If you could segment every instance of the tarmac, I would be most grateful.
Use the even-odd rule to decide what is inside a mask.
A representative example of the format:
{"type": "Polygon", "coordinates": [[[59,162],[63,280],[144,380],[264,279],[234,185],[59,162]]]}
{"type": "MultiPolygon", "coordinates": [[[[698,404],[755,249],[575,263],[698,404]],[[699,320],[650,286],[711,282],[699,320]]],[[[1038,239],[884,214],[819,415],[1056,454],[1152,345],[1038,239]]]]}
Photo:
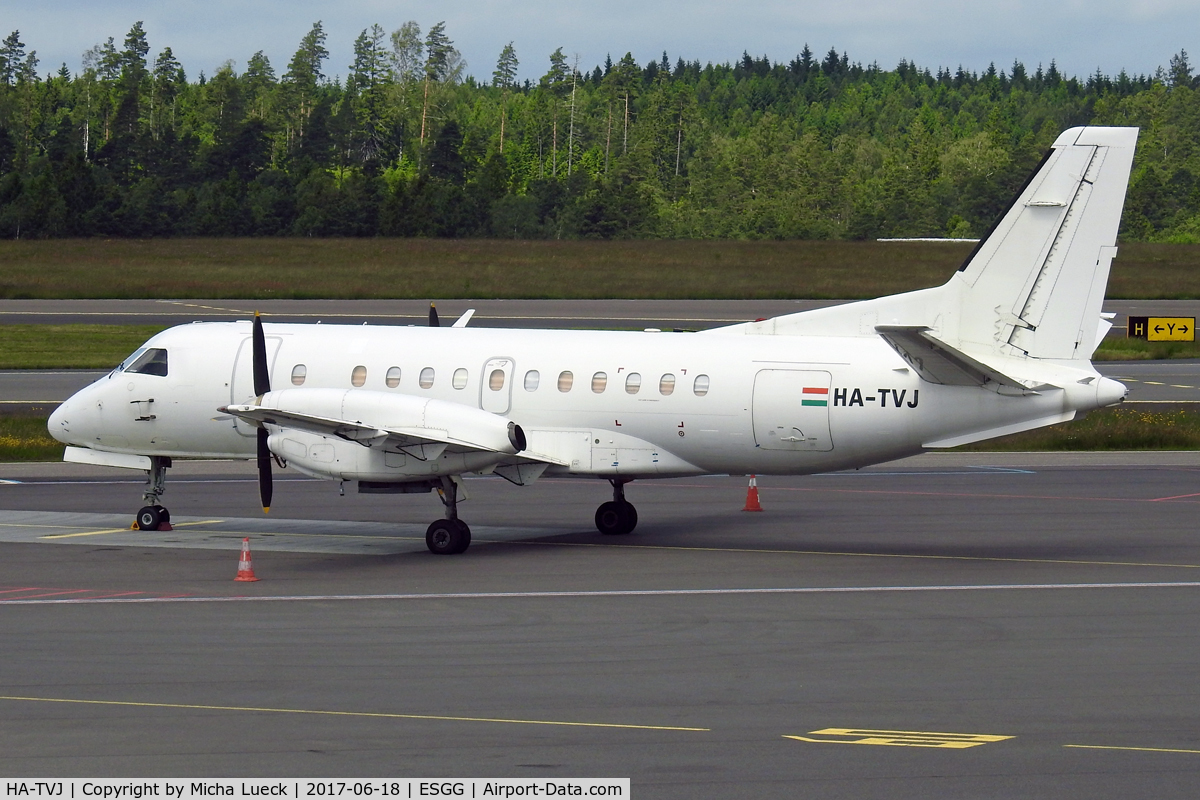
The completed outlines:
{"type": "Polygon", "coordinates": [[[463,556],[435,557],[424,549],[423,529],[441,510],[432,496],[339,495],[338,485],[277,474],[274,508],[261,514],[251,465],[198,462],[173,468],[164,500],[172,512],[174,531],[129,531],[140,496],[140,474],[65,464],[0,466],[0,774],[119,777],[173,776],[630,777],[636,798],[1193,797],[1200,773],[1197,613],[1200,609],[1200,453],[1190,453],[932,454],[858,471],[800,478],[758,478],[764,513],[745,513],[743,475],[633,483],[626,490],[641,519],[631,536],[603,537],[591,527],[592,511],[609,493],[601,481],[545,479],[522,489],[489,477],[467,481],[470,498],[460,509],[475,537],[463,556]],[[250,538],[257,583],[234,583],[242,538],[250,538]]]}

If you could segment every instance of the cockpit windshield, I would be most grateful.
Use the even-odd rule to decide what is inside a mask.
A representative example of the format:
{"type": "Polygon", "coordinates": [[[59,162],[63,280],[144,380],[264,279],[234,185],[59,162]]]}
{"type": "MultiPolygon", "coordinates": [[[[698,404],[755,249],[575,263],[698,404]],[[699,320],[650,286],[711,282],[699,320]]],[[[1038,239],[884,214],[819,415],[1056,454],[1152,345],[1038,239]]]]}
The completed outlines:
{"type": "Polygon", "coordinates": [[[121,372],[145,374],[165,377],[168,373],[168,365],[167,350],[162,348],[143,348],[135,353],[123,362],[121,372]]]}

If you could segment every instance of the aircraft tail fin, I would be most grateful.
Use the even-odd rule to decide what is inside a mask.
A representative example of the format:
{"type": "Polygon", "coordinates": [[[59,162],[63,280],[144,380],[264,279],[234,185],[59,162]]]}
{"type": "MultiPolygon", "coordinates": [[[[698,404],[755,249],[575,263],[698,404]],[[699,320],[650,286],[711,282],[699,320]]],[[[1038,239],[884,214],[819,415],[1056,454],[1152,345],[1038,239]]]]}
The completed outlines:
{"type": "Polygon", "coordinates": [[[1007,212],[971,254],[947,286],[956,286],[961,298],[957,335],[958,343],[1009,356],[1076,360],[1089,358],[1099,342],[1102,327],[1101,308],[1111,262],[1116,253],[1115,244],[1137,137],[1137,128],[1082,127],[1064,131],[1007,212]]]}

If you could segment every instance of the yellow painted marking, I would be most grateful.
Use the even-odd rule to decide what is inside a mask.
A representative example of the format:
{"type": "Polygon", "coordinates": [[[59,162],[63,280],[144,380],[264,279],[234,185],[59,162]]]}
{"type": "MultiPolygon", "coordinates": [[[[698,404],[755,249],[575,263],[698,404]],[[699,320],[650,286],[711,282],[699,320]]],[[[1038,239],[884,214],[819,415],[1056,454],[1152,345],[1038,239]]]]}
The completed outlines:
{"type": "Polygon", "coordinates": [[[1062,747],[1066,748],[1135,751],[1191,754],[1200,754],[1200,750],[1190,749],[1157,748],[1145,747],[1096,746],[1092,745],[1075,745],[1069,744],[1062,747]]]}
{"type": "Polygon", "coordinates": [[[211,705],[98,700],[13,696],[0,696],[0,700],[154,708],[295,714],[442,721],[478,722],[557,726],[693,732],[710,732],[709,728],[607,723],[476,717],[372,712],[340,711],[261,707],[246,707],[211,705]]]}
{"type": "Polygon", "coordinates": [[[1165,383],[1156,381],[1143,381],[1148,385],[1165,385],[1165,383]]]}
{"type": "Polygon", "coordinates": [[[778,549],[727,548],[663,545],[619,544],[576,542],[554,542],[523,540],[490,540],[490,544],[532,545],[629,549],[670,550],[701,552],[722,552],[755,554],[823,556],[933,560],[953,560],[977,562],[1003,562],[1097,566],[1152,567],[1200,569],[1200,564],[1178,564],[1147,562],[1128,562],[1000,557],[885,553],[875,553],[778,549]]]}
{"type": "Polygon", "coordinates": [[[1196,388],[1196,387],[1188,385],[1171,385],[1171,388],[1178,388],[1191,389],[1196,388]]]}
{"type": "Polygon", "coordinates": [[[840,728],[828,728],[810,732],[810,737],[794,735],[786,735],[782,737],[806,742],[938,748],[947,749],[964,749],[981,745],[1016,738],[1012,736],[934,732],[879,730],[840,728]],[[825,736],[848,737],[839,739],[809,738],[813,736],[825,736]]]}
{"type": "MultiPolygon", "coordinates": [[[[41,539],[57,539],[90,536],[124,532],[128,532],[129,528],[119,528],[117,529],[111,529],[65,534],[54,534],[38,537],[41,539]]],[[[172,523],[173,528],[218,523],[224,521],[222,520],[205,520],[188,522],[172,523]]],[[[153,533],[158,531],[147,531],[147,533],[153,533]]]]}

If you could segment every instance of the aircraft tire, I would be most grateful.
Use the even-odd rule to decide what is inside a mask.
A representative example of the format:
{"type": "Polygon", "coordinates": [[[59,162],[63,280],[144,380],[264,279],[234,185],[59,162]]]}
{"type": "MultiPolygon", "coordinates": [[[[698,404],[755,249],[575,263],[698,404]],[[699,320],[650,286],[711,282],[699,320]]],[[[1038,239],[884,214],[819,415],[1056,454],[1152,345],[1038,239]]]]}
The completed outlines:
{"type": "Polygon", "coordinates": [[[469,526],[459,518],[453,521],[458,526],[460,533],[460,540],[457,548],[454,552],[458,554],[466,551],[470,545],[471,541],[471,532],[469,526]]]}
{"type": "Polygon", "coordinates": [[[138,511],[136,521],[138,529],[145,531],[157,530],[160,524],[164,521],[163,512],[165,510],[158,506],[145,506],[138,511]]]}
{"type": "Polygon", "coordinates": [[[595,515],[595,524],[600,533],[606,535],[622,535],[630,533],[637,524],[637,516],[632,504],[610,501],[599,505],[595,515]]]}
{"type": "Polygon", "coordinates": [[[160,505],[155,506],[159,511],[163,522],[169,523],[171,518],[169,510],[167,508],[160,505]]]}
{"type": "Polygon", "coordinates": [[[426,539],[427,546],[431,553],[438,555],[449,555],[461,553],[470,545],[470,532],[466,525],[457,520],[440,519],[432,523],[427,530],[426,539]]]}

